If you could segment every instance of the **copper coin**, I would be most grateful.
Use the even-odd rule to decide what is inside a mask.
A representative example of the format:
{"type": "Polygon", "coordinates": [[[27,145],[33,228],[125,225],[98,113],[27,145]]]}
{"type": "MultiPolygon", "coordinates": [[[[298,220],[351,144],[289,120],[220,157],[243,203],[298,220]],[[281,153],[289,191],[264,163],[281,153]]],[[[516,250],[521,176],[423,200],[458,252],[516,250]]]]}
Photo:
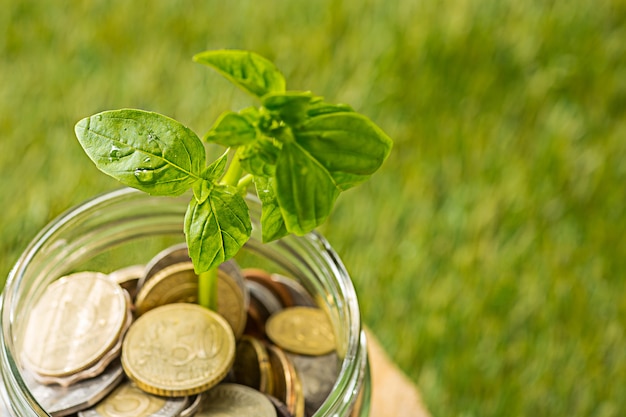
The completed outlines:
{"type": "Polygon", "coordinates": [[[285,403],[290,413],[297,417],[303,417],[305,410],[305,399],[302,385],[294,365],[284,351],[278,347],[273,345],[268,345],[267,349],[271,367],[274,390],[270,393],[274,396],[285,403]]]}

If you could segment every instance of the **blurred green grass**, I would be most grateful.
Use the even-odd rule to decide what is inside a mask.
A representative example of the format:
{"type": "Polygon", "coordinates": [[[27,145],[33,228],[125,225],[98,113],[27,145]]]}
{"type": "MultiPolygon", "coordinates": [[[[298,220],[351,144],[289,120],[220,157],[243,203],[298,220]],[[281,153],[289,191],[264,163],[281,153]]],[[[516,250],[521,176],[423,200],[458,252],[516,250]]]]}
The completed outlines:
{"type": "Polygon", "coordinates": [[[393,153],[381,171],[368,183],[343,195],[332,217],[322,230],[343,258],[359,292],[365,320],[399,364],[419,386],[429,410],[436,416],[500,416],[535,415],[618,416],[626,414],[626,348],[625,325],[626,221],[625,217],[626,135],[626,2],[618,0],[597,2],[574,0],[567,2],[346,0],[238,2],[206,1],[67,1],[48,2],[7,0],[0,14],[0,203],[0,275],[4,278],[19,254],[42,226],[73,204],[119,185],[95,169],[73,137],[74,122],[101,110],[132,106],[165,113],[203,134],[222,110],[247,106],[249,98],[189,58],[204,49],[232,47],[251,49],[273,59],[286,75],[289,89],[309,89],[334,101],[347,102],[376,121],[396,141],[393,153]]]}

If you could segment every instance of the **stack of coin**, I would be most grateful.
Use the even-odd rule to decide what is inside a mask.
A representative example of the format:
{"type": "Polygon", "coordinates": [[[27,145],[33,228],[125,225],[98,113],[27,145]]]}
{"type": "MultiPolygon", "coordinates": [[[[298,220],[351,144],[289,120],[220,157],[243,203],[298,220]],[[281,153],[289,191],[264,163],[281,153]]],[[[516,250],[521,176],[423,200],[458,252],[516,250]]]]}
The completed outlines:
{"type": "Polygon", "coordinates": [[[218,309],[215,313],[197,305],[198,277],[195,273],[185,245],[178,245],[160,252],[145,265],[132,265],[107,274],[96,272],[81,272],[62,277],[51,284],[30,313],[21,345],[25,381],[39,404],[53,416],[77,415],[82,417],[115,416],[232,416],[311,417],[333,389],[339,370],[340,359],[336,352],[334,334],[327,316],[305,289],[294,280],[259,269],[240,269],[233,260],[222,264],[218,272],[218,309]]]}

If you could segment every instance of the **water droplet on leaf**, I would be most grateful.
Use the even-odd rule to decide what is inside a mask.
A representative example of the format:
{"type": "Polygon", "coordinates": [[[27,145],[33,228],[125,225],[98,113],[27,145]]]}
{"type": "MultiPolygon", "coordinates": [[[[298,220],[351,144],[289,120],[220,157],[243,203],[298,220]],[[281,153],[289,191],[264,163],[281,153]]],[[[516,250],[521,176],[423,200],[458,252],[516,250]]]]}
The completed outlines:
{"type": "Polygon", "coordinates": [[[112,146],[109,155],[109,160],[112,161],[117,161],[122,157],[122,153],[121,149],[116,146],[112,146]]]}
{"type": "Polygon", "coordinates": [[[133,172],[138,181],[142,183],[150,183],[154,181],[154,177],[155,175],[153,170],[149,169],[137,169],[133,172]]]}

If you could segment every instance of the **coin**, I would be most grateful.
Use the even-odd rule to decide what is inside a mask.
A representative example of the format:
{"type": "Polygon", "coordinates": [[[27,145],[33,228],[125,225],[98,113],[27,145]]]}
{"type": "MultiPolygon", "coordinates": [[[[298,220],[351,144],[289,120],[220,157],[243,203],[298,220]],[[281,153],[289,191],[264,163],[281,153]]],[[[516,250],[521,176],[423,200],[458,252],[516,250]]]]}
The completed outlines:
{"type": "Polygon", "coordinates": [[[46,385],[55,384],[64,387],[68,387],[82,380],[93,378],[101,374],[108,366],[112,362],[119,357],[122,346],[123,337],[132,322],[133,318],[131,311],[132,305],[129,294],[125,291],[123,291],[127,304],[126,320],[120,333],[118,339],[108,352],[105,353],[96,363],[85,369],[69,375],[61,376],[50,376],[33,373],[33,378],[38,382],[46,385]]]}
{"type": "Polygon", "coordinates": [[[318,408],[322,405],[332,390],[339,374],[339,359],[336,353],[320,356],[307,356],[287,353],[297,372],[301,382],[305,400],[305,411],[307,416],[313,415],[318,408]]]}
{"type": "Polygon", "coordinates": [[[223,379],[233,363],[235,352],[235,339],[229,324],[219,314],[194,304],[174,303],[152,309],[137,319],[129,329],[123,343],[122,354],[122,364],[128,377],[136,383],[139,388],[153,394],[165,396],[184,396],[197,394],[213,386],[223,379]]]}
{"type": "Polygon", "coordinates": [[[187,402],[187,398],[168,398],[151,395],[141,390],[132,383],[127,381],[118,387],[109,395],[95,407],[82,411],[78,413],[78,417],[175,417],[179,415],[184,408],[187,402]]]}
{"type": "Polygon", "coordinates": [[[112,272],[108,275],[110,279],[117,283],[123,288],[127,290],[132,300],[134,301],[137,293],[139,279],[143,276],[145,269],[145,265],[133,265],[127,267],[116,270],[112,272]]]}
{"type": "MultiPolygon", "coordinates": [[[[167,304],[184,302],[189,303],[197,303],[198,294],[198,278],[191,262],[183,262],[168,266],[154,274],[140,289],[136,299],[136,312],[140,315],[158,306],[167,304]]],[[[239,284],[234,262],[225,262],[218,268],[217,299],[217,311],[225,318],[232,328],[237,339],[241,336],[245,327],[247,305],[245,287],[243,288],[243,281],[239,284]],[[226,269],[231,273],[225,273],[226,269]]]]}
{"type": "Polygon", "coordinates": [[[304,417],[305,409],[305,401],[303,389],[301,382],[294,365],[284,351],[278,347],[273,345],[268,345],[267,349],[269,360],[271,365],[272,377],[274,389],[271,394],[286,404],[287,410],[296,417],[304,417]]]}
{"type": "Polygon", "coordinates": [[[269,393],[273,391],[273,381],[270,377],[270,364],[267,350],[263,344],[258,340],[252,337],[244,335],[237,344],[236,355],[233,367],[235,382],[251,387],[265,393],[269,393]]]}
{"type": "Polygon", "coordinates": [[[156,307],[167,304],[184,302],[189,303],[193,303],[197,302],[198,283],[198,277],[191,262],[184,262],[170,265],[153,274],[150,280],[145,283],[138,292],[135,303],[136,314],[141,315],[156,307]]]}
{"type": "Polygon", "coordinates": [[[217,386],[208,391],[204,396],[202,404],[195,417],[277,417],[276,410],[270,401],[265,395],[254,389],[243,385],[226,383],[217,386]]]}
{"type": "Polygon", "coordinates": [[[330,322],[324,311],[318,308],[306,307],[292,307],[283,310],[276,314],[270,317],[266,324],[266,331],[268,336],[274,343],[282,348],[294,353],[309,355],[322,355],[332,352],[335,348],[335,339],[330,322]]]}
{"type": "Polygon", "coordinates": [[[127,320],[128,308],[126,292],[104,274],[93,272],[81,272],[63,277],[48,286],[28,317],[22,347],[22,353],[25,365],[29,369],[42,376],[61,377],[71,375],[93,366],[116,344],[127,320]]]}
{"type": "Polygon", "coordinates": [[[33,396],[37,399],[38,403],[53,417],[65,416],[90,407],[97,403],[109,393],[121,382],[124,377],[123,369],[119,360],[115,360],[101,374],[96,377],[77,382],[67,387],[63,387],[58,385],[44,385],[37,382],[34,378],[32,374],[27,371],[23,372],[23,378],[33,396]]]}

